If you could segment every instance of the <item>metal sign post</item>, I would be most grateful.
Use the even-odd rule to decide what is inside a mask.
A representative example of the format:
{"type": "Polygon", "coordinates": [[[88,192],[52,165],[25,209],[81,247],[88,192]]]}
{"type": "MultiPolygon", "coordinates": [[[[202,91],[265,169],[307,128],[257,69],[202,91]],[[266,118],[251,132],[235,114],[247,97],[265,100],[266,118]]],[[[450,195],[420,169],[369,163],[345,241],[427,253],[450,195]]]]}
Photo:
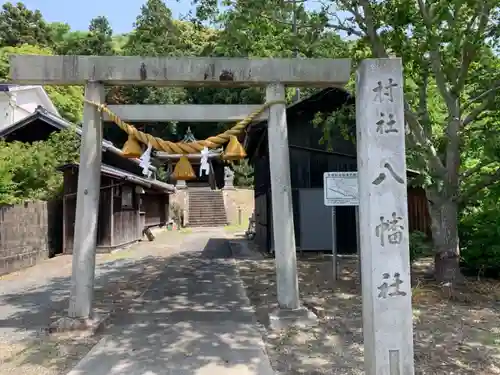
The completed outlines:
{"type": "Polygon", "coordinates": [[[333,266],[332,271],[333,281],[338,280],[337,251],[336,211],[335,206],[356,206],[356,225],[358,262],[360,263],[359,254],[359,230],[358,223],[357,206],[359,206],[358,183],[358,176],[357,172],[324,172],[324,205],[332,207],[332,258],[333,266]]]}
{"type": "Polygon", "coordinates": [[[338,278],[338,273],[337,250],[337,239],[336,218],[336,210],[335,206],[331,207],[332,229],[332,266],[333,264],[332,271],[332,277],[335,282],[338,278]]]}

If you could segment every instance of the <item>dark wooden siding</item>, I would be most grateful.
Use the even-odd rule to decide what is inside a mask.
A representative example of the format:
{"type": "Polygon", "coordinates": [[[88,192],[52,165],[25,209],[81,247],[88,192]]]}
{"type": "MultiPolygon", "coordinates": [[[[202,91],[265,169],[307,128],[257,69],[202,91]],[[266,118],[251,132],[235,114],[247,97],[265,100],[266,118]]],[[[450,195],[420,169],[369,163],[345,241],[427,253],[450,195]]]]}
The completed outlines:
{"type": "Polygon", "coordinates": [[[427,200],[426,195],[424,189],[417,187],[409,187],[407,192],[408,198],[408,212],[409,228],[410,232],[419,231],[426,234],[430,239],[431,233],[431,226],[427,200]]]}
{"type": "Polygon", "coordinates": [[[139,230],[139,207],[138,194],[136,194],[132,185],[123,185],[114,188],[115,192],[113,200],[113,247],[118,247],[139,240],[141,237],[139,230]],[[128,188],[132,189],[132,207],[124,207],[122,204],[122,192],[124,188],[128,188]]]}
{"type": "Polygon", "coordinates": [[[166,206],[168,202],[168,196],[163,194],[147,193],[141,196],[141,211],[143,211],[145,215],[145,226],[158,226],[166,224],[166,206]]]}
{"type": "MultiPolygon", "coordinates": [[[[357,171],[356,157],[347,154],[333,153],[319,149],[318,145],[316,149],[290,144],[290,171],[292,187],[292,196],[295,234],[297,247],[301,247],[300,228],[300,205],[298,195],[298,189],[311,188],[323,188],[323,173],[331,171],[357,171]]],[[[272,209],[271,204],[271,193],[269,163],[266,146],[254,160],[255,190],[255,197],[259,199],[259,204],[256,203],[256,214],[265,217],[266,238],[258,240],[259,244],[269,243],[267,250],[269,249],[271,232],[272,227],[270,223],[272,219],[269,213],[272,209]],[[261,207],[266,201],[268,205],[268,210],[261,207]]],[[[409,227],[410,231],[419,231],[430,234],[430,226],[425,193],[422,188],[408,188],[409,227]]],[[[337,245],[340,253],[350,253],[356,250],[355,207],[337,207],[337,230],[344,235],[338,237],[337,245]]],[[[257,237],[264,234],[264,224],[262,223],[257,237]]],[[[267,138],[262,144],[267,145],[267,138]]]]}
{"type": "MultiPolygon", "coordinates": [[[[63,239],[64,253],[72,253],[74,241],[76,210],[76,196],[78,175],[76,170],[72,169],[67,169],[64,173],[64,188],[63,217],[64,227],[63,232],[64,236],[63,239]]],[[[110,202],[112,194],[111,188],[105,188],[113,183],[112,179],[102,176],[101,179],[101,186],[105,187],[100,190],[98,221],[97,238],[97,248],[106,248],[112,246],[112,229],[110,220],[111,216],[111,211],[110,202]]]]}
{"type": "MultiPolygon", "coordinates": [[[[101,186],[99,206],[97,238],[97,246],[100,251],[105,251],[131,243],[141,239],[143,230],[146,226],[151,227],[165,224],[167,211],[168,196],[147,189],[142,195],[135,191],[136,186],[122,180],[101,175],[101,186]],[[122,204],[123,193],[125,189],[132,193],[132,205],[127,207],[122,204]]],[[[65,253],[71,253],[73,249],[74,234],[75,230],[76,198],[78,172],[77,168],[66,168],[64,172],[64,192],[65,196],[63,207],[64,229],[63,244],[65,253]]]]}

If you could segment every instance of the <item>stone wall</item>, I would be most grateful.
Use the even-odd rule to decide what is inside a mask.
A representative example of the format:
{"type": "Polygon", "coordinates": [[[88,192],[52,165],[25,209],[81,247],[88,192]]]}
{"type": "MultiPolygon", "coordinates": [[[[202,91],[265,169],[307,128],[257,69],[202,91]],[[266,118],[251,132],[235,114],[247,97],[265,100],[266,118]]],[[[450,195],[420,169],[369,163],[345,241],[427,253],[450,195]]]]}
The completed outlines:
{"type": "Polygon", "coordinates": [[[243,189],[237,188],[233,190],[223,190],[224,198],[225,205],[228,222],[232,225],[238,225],[239,215],[239,210],[241,210],[241,225],[248,226],[248,218],[252,215],[254,208],[254,189],[243,189]]]}
{"type": "Polygon", "coordinates": [[[48,258],[50,250],[49,241],[49,204],[46,202],[30,202],[25,204],[15,205],[8,205],[0,206],[0,275],[34,265],[39,261],[48,258]]]}
{"type": "Polygon", "coordinates": [[[178,190],[173,194],[169,195],[169,220],[173,220],[177,222],[180,214],[184,222],[179,222],[179,224],[183,225],[187,224],[188,204],[188,190],[178,190]]]}

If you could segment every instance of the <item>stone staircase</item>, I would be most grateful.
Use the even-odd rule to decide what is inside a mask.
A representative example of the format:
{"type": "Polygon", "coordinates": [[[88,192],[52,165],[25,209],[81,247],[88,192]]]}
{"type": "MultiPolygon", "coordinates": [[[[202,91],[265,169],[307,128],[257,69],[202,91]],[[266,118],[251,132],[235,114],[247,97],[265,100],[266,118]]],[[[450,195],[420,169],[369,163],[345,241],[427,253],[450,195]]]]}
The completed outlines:
{"type": "Polygon", "coordinates": [[[228,224],[223,195],[222,191],[218,191],[207,189],[190,189],[188,193],[189,194],[188,205],[189,206],[188,213],[188,227],[211,227],[224,226],[228,224]]]}

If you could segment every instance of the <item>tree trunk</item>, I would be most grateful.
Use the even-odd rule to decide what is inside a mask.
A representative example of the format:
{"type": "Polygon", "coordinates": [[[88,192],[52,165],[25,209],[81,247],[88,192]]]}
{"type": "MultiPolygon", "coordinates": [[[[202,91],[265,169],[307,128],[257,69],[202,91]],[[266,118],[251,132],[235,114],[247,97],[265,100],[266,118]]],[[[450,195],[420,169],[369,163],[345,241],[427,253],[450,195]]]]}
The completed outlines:
{"type": "Polygon", "coordinates": [[[437,281],[442,282],[457,282],[463,279],[459,266],[460,255],[458,231],[458,206],[455,201],[447,200],[439,204],[429,204],[431,221],[431,226],[434,248],[436,252],[435,259],[435,264],[434,275],[437,281]]]}

